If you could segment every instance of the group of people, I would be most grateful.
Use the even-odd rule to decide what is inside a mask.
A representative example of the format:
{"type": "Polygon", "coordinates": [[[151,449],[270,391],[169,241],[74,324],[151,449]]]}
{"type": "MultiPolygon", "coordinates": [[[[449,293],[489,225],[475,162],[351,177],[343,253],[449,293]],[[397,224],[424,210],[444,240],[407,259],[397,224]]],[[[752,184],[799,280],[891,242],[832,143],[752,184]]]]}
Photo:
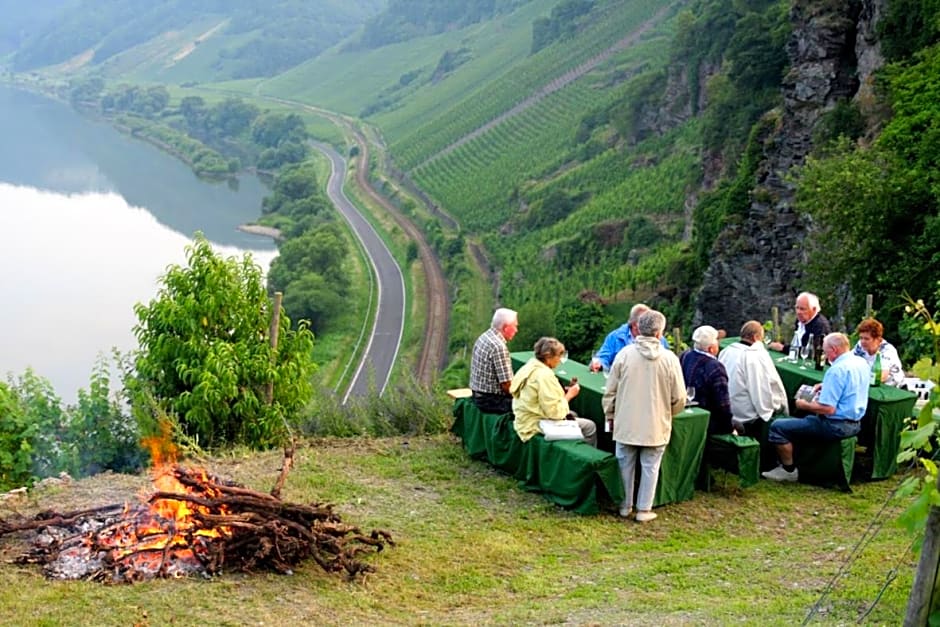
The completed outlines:
{"type": "MultiPolygon", "coordinates": [[[[878,358],[882,383],[900,385],[905,375],[896,349],[883,338],[883,327],[876,319],[865,319],[857,328],[859,340],[854,349],[845,333],[832,333],[815,295],[805,292],[798,295],[795,304],[796,322],[792,345],[806,345],[811,335],[823,337],[822,349],[830,365],[810,399],[794,399],[793,407],[804,416],[791,418],[789,399],[767,347],[780,351],[785,348],[780,342],[766,342],[763,324],[751,319],[740,328],[740,339],[719,351],[720,332],[708,324],[693,331],[693,346],[677,358],[664,338],[666,316],[641,303],[634,306],[626,323],[609,334],[590,364],[590,370],[609,372],[603,399],[604,416],[612,435],[626,495],[619,514],[645,523],[656,518],[652,508],[661,461],[671,434],[672,418],[686,406],[688,388],[695,388],[695,400],[710,413],[709,434],[759,435],[763,423],[771,422],[766,441],[775,445],[780,465],[762,475],[774,481],[798,481],[799,474],[793,459],[793,441],[808,438],[835,440],[857,435],[866,410],[873,365],[878,358]],[[639,487],[634,495],[637,462],[640,468],[639,487]]],[[[485,413],[514,413],[514,429],[523,442],[540,432],[540,420],[577,420],[585,441],[596,446],[596,425],[592,420],[574,415],[568,403],[581,391],[576,381],[566,388],[553,373],[566,349],[556,338],[542,337],[534,345],[534,357],[514,375],[507,345],[518,329],[518,313],[501,307],[494,314],[490,328],[477,339],[472,354],[470,380],[473,401],[485,413]]]]}

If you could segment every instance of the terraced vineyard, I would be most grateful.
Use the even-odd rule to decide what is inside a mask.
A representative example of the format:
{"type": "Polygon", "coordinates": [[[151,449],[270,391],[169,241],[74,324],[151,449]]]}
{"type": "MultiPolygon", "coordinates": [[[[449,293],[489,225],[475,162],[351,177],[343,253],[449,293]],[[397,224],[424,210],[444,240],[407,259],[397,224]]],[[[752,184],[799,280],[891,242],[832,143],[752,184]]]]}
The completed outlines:
{"type": "MultiPolygon", "coordinates": [[[[596,70],[533,102],[531,106],[503,119],[491,127],[416,167],[412,172],[412,179],[472,231],[485,231],[497,226],[511,216],[510,196],[529,180],[549,175],[573,160],[576,147],[574,137],[582,116],[588,111],[601,109],[624,97],[624,85],[610,81],[608,66],[599,66],[596,70]]],[[[665,58],[664,45],[665,38],[656,36],[619,53],[608,62],[619,73],[629,73],[641,67],[641,59],[665,58]]]]}
{"type": "Polygon", "coordinates": [[[553,83],[565,80],[565,73],[577,71],[578,66],[603,53],[638,30],[646,30],[667,17],[676,5],[664,6],[661,0],[638,0],[630,2],[620,1],[608,3],[587,32],[573,40],[563,41],[542,50],[514,67],[438,117],[417,118],[419,125],[409,128],[382,124],[381,117],[376,120],[382,126],[397,162],[402,169],[412,169],[471,132],[508,111],[528,97],[549,92],[554,88],[553,83]]]}

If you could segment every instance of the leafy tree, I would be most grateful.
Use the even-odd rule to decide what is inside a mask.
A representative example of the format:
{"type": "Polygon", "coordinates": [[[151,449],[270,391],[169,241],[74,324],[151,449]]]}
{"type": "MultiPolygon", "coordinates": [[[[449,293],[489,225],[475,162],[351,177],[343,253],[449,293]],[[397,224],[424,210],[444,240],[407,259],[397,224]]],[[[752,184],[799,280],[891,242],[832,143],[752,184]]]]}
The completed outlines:
{"type": "Polygon", "coordinates": [[[305,141],[308,137],[303,119],[297,114],[266,113],[259,116],[252,122],[251,129],[252,140],[259,145],[274,149],[286,141],[298,143],[305,141]]]}
{"type": "Polygon", "coordinates": [[[257,107],[238,98],[227,98],[210,111],[210,125],[214,134],[224,137],[234,137],[249,129],[254,119],[258,116],[260,111],[257,107]]]}
{"type": "Polygon", "coordinates": [[[595,346],[599,346],[599,340],[608,332],[611,325],[610,317],[599,303],[587,302],[574,298],[563,304],[558,308],[555,319],[556,335],[565,345],[571,358],[582,363],[589,363],[595,346]]]}
{"type": "Polygon", "coordinates": [[[280,317],[278,348],[271,348],[267,337],[272,310],[262,281],[262,271],[247,254],[241,259],[216,256],[207,240],[201,234],[186,248],[187,266],[171,265],[163,277],[158,296],[147,305],[139,304],[134,308],[139,321],[134,330],[140,346],[134,361],[136,374],[128,383],[131,400],[139,406],[150,396],[162,409],[177,417],[184,433],[204,445],[213,446],[241,443],[259,448],[281,444],[290,425],[311,396],[313,334],[302,324],[295,332],[285,314],[280,317]]]}
{"type": "Polygon", "coordinates": [[[0,492],[28,484],[33,477],[32,468],[33,440],[39,428],[38,424],[28,419],[17,394],[7,384],[0,382],[0,421],[0,492]]]}
{"type": "Polygon", "coordinates": [[[544,336],[555,336],[555,306],[549,302],[530,301],[521,305],[518,310],[520,324],[517,334],[509,345],[511,351],[532,350],[533,346],[538,339],[544,336]]]}

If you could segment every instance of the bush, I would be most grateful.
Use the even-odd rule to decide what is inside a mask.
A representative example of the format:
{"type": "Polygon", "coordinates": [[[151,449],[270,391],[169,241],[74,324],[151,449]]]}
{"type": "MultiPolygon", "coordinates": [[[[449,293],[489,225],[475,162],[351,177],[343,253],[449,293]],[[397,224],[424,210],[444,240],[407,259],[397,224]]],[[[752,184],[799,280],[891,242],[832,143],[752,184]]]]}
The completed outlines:
{"type": "Polygon", "coordinates": [[[260,269],[247,254],[242,259],[218,257],[200,233],[187,249],[188,267],[172,265],[164,276],[158,296],[148,304],[134,307],[140,324],[134,328],[140,347],[135,357],[136,374],[127,380],[132,402],[141,405],[151,396],[161,409],[179,420],[183,433],[205,447],[238,444],[262,448],[282,444],[289,434],[291,422],[296,422],[299,410],[310,400],[313,336],[303,323],[295,332],[286,314],[280,317],[278,347],[272,350],[268,338],[271,311],[260,269]]]}

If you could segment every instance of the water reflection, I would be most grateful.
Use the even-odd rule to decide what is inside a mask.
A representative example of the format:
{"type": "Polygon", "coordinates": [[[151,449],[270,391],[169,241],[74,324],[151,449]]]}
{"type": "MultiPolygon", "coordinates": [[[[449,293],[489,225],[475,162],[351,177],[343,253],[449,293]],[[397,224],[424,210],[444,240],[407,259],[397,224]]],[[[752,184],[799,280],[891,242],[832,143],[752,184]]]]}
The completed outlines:
{"type": "MultiPolygon", "coordinates": [[[[28,366],[50,381],[66,402],[74,401],[78,387],[86,387],[97,354],[108,354],[113,346],[124,352],[137,346],[131,330],[137,321],[132,309],[136,302],[149,302],[157,292],[159,278],[170,264],[186,264],[184,247],[192,240],[159,223],[148,210],[131,206],[118,194],[93,192],[69,195],[0,183],[0,249],[6,262],[0,264],[0,281],[6,295],[0,315],[0,369],[20,375],[28,366]]],[[[276,252],[270,249],[249,251],[256,262],[266,270],[276,252]]],[[[214,244],[215,249],[226,256],[242,256],[241,248],[214,244]]]]}

